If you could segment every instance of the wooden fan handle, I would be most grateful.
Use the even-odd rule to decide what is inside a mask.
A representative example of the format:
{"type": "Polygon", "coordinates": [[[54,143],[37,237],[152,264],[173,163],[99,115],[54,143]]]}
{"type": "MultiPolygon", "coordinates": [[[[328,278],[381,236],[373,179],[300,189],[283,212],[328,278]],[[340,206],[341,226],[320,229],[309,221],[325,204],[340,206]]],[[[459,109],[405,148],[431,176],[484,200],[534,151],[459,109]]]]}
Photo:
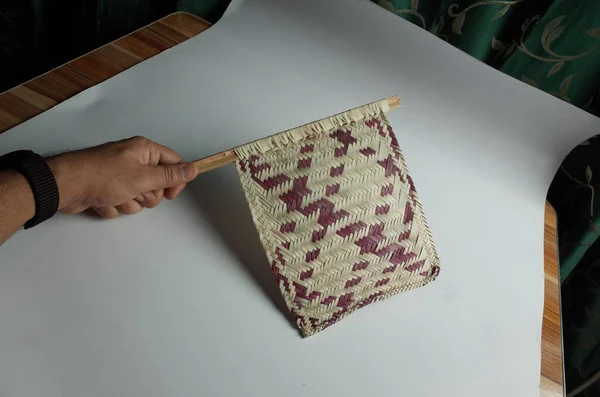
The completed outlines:
{"type": "MultiPolygon", "coordinates": [[[[233,163],[238,160],[238,158],[233,149],[230,149],[195,161],[192,163],[196,165],[199,174],[200,173],[206,172],[216,168],[233,163]]],[[[401,100],[396,96],[388,98],[388,103],[390,110],[401,106],[401,100]]]]}
{"type": "Polygon", "coordinates": [[[238,158],[233,149],[231,149],[215,154],[193,162],[196,166],[198,173],[206,172],[222,166],[236,162],[238,158]]]}

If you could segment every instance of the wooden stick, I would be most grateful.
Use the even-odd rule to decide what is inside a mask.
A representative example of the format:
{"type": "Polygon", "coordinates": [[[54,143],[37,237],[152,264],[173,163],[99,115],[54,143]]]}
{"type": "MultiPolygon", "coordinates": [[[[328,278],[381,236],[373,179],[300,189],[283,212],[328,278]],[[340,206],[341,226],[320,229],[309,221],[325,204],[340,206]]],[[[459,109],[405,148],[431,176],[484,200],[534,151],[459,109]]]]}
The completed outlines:
{"type": "MultiPolygon", "coordinates": [[[[230,149],[192,162],[196,165],[199,174],[200,173],[206,172],[216,168],[236,162],[238,158],[233,149],[230,149]]],[[[390,110],[401,106],[401,100],[396,96],[391,97],[387,99],[390,110]]]]}
{"type": "Polygon", "coordinates": [[[196,166],[198,173],[203,173],[222,166],[233,163],[239,159],[232,148],[228,150],[224,151],[204,158],[193,162],[196,166]]]}
{"type": "Polygon", "coordinates": [[[402,104],[401,101],[398,96],[393,96],[387,99],[390,110],[400,107],[401,107],[402,104]]]}

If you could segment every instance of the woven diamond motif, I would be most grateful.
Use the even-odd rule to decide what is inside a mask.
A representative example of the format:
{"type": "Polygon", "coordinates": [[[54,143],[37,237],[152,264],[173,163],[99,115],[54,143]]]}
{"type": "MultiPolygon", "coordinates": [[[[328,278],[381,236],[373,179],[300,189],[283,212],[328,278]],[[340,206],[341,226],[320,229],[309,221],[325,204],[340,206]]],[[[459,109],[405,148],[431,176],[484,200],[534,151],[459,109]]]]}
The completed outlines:
{"type": "Polygon", "coordinates": [[[287,134],[289,138],[275,144],[253,144],[236,150],[238,157],[237,169],[258,231],[276,280],[294,321],[303,336],[309,336],[333,324],[357,309],[400,292],[422,286],[433,280],[439,273],[438,257],[412,180],[409,175],[396,138],[381,108],[372,106],[358,113],[339,115],[329,123],[318,122],[304,127],[302,134],[287,134]]]}

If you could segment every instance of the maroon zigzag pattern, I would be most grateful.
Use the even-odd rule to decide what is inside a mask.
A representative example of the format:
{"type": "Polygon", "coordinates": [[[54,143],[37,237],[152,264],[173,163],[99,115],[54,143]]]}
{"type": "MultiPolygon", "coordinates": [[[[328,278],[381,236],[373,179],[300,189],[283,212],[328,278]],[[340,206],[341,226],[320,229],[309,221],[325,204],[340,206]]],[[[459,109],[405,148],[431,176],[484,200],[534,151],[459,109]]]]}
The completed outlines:
{"type": "Polygon", "coordinates": [[[399,292],[423,285],[436,277],[439,272],[436,256],[413,182],[406,169],[398,142],[386,119],[381,115],[322,134],[303,142],[286,145],[285,157],[277,157],[276,149],[268,153],[269,162],[261,155],[252,155],[238,162],[237,167],[263,244],[271,261],[272,272],[289,308],[293,320],[304,335],[308,336],[333,324],[355,310],[399,292]],[[361,167],[371,167],[369,177],[359,183],[361,167]],[[411,233],[414,223],[419,223],[418,232],[411,233]],[[290,151],[297,153],[296,157],[289,155],[290,151]],[[312,170],[328,170],[319,173],[312,170]]]}

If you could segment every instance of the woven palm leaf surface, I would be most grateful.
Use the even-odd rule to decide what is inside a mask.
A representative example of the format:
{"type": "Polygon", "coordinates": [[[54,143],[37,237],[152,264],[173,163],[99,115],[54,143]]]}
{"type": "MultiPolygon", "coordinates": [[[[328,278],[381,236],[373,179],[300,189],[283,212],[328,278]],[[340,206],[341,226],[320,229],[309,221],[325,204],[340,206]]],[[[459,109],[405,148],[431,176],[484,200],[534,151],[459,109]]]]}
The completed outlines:
{"type": "Polygon", "coordinates": [[[384,114],[389,108],[388,101],[380,101],[350,111],[263,139],[235,149],[238,158],[237,168],[254,221],[274,275],[294,322],[303,336],[309,336],[335,323],[357,309],[400,292],[426,285],[439,274],[439,262],[430,232],[412,180],[408,173],[398,142],[384,114]]]}

